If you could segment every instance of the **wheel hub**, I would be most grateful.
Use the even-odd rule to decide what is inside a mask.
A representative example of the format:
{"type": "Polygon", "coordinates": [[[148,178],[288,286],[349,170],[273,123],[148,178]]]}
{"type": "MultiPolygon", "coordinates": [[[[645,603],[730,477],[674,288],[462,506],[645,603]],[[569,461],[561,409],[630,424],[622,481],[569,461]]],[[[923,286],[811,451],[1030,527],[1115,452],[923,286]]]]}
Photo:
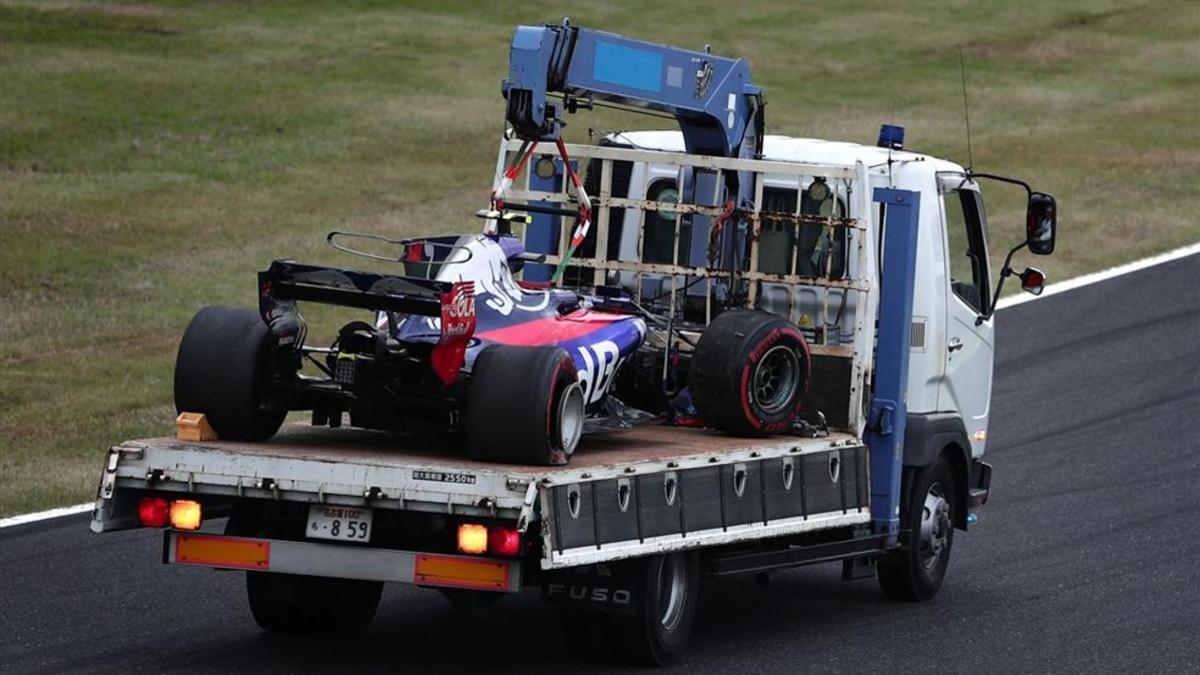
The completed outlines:
{"type": "Polygon", "coordinates": [[[940,484],[934,484],[925,497],[921,515],[919,548],[924,566],[928,569],[937,564],[948,545],[952,525],[950,519],[950,505],[944,494],[940,484]]]}
{"type": "Polygon", "coordinates": [[[682,620],[688,581],[683,558],[678,555],[669,555],[663,560],[659,570],[659,580],[658,584],[660,613],[659,620],[664,629],[671,631],[675,630],[682,620]]]}
{"type": "Polygon", "coordinates": [[[774,414],[784,409],[792,403],[800,376],[800,363],[795,351],[788,346],[778,345],[768,350],[753,370],[751,395],[765,414],[774,414]]]}
{"type": "Polygon", "coordinates": [[[585,407],[582,387],[580,383],[574,381],[561,395],[558,408],[559,433],[557,438],[558,444],[565,454],[569,456],[573,453],[581,437],[585,413],[585,407]]]}

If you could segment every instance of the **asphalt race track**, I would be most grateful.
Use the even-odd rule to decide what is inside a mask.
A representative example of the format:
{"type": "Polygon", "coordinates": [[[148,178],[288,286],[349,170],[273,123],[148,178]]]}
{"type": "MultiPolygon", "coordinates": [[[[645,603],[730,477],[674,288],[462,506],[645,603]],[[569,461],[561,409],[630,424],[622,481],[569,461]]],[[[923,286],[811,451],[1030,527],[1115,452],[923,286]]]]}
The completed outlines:
{"type": "MultiPolygon", "coordinates": [[[[1200,256],[1193,256],[1001,311],[998,317],[998,356],[989,457],[994,466],[993,496],[972,532],[956,537],[947,585],[932,603],[913,605],[886,602],[872,580],[842,584],[836,564],[776,573],[765,588],[748,577],[706,583],[687,667],[692,672],[881,671],[1197,671],[1200,667],[1200,340],[1200,256]]],[[[260,634],[248,613],[241,575],[159,565],[161,534],[155,530],[93,535],[84,515],[0,530],[0,672],[236,670],[256,671],[588,670],[611,667],[570,661],[563,646],[557,612],[539,603],[535,591],[507,600],[477,616],[457,614],[439,593],[408,587],[390,586],[370,633],[355,640],[295,639],[260,634]]]]}

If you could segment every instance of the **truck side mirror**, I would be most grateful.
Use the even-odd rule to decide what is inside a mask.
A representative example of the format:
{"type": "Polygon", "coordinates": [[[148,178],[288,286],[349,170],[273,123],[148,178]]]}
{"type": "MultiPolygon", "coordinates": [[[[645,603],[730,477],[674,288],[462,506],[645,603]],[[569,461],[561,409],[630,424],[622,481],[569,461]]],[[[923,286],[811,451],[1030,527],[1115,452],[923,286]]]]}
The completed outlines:
{"type": "Polygon", "coordinates": [[[1045,274],[1040,269],[1029,267],[1019,274],[1023,290],[1035,296],[1039,295],[1043,292],[1046,280],[1045,274]]]}
{"type": "Polygon", "coordinates": [[[1036,255],[1048,255],[1053,253],[1055,245],[1056,217],[1057,210],[1054,196],[1045,193],[1031,192],[1029,196],[1026,219],[1027,241],[1030,252],[1036,255]]]}

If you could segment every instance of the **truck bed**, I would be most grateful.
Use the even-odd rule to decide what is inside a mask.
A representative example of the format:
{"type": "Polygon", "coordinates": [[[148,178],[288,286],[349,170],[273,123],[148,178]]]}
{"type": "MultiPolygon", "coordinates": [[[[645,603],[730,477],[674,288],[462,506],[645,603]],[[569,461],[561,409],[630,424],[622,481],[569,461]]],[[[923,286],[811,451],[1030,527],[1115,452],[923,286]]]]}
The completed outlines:
{"type": "Polygon", "coordinates": [[[732,437],[712,430],[676,427],[653,424],[627,431],[585,436],[569,464],[564,466],[537,466],[477,461],[466,457],[460,444],[438,436],[421,437],[349,428],[314,427],[303,423],[286,424],[271,441],[256,443],[227,441],[193,442],[164,437],[128,441],[123,446],[190,448],[215,453],[392,468],[409,468],[418,465],[457,471],[489,473],[552,480],[584,473],[649,465],[697,457],[716,457],[739,451],[750,451],[815,444],[824,447],[831,442],[853,440],[852,434],[832,432],[828,438],[812,439],[786,436],[754,439],[732,437]]]}
{"type": "Polygon", "coordinates": [[[91,529],[103,531],[137,527],[132,503],[146,491],[356,506],[512,520],[523,532],[536,520],[553,524],[542,531],[555,565],[587,562],[595,556],[631,555],[639,550],[627,546],[632,536],[641,548],[659,540],[687,544],[856,523],[867,520],[866,451],[860,440],[850,433],[834,432],[820,438],[781,436],[759,439],[736,438],[707,430],[650,425],[624,432],[585,437],[567,466],[551,467],[489,463],[467,459],[460,444],[446,438],[413,436],[345,428],[331,429],[298,423],[286,425],[270,442],[188,441],[165,437],[128,441],[109,450],[91,529]]]}

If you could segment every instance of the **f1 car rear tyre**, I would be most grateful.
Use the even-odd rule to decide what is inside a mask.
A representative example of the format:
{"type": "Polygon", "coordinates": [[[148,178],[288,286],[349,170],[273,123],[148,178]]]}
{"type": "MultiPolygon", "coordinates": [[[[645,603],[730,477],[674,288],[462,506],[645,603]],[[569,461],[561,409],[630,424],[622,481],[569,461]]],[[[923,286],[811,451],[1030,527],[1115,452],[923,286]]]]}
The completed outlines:
{"type": "Polygon", "coordinates": [[[246,577],[247,596],[252,614],[257,624],[265,631],[295,634],[330,634],[351,635],[360,633],[366,629],[375,616],[384,584],[380,582],[249,571],[246,577]]]}
{"type": "Polygon", "coordinates": [[[731,310],[718,315],[704,331],[693,355],[691,370],[691,393],[701,416],[708,425],[737,436],[764,436],[789,429],[798,414],[807,391],[811,369],[809,350],[801,332],[785,318],[759,310],[731,310]]]}
{"type": "Polygon", "coordinates": [[[180,344],[175,365],[174,394],[177,412],[205,413],[209,423],[221,439],[259,442],[268,439],[277,432],[287,414],[285,410],[265,410],[260,407],[262,391],[272,375],[267,326],[254,310],[210,305],[200,310],[188,325],[180,344]]]}
{"type": "Polygon", "coordinates": [[[566,464],[578,443],[582,430],[585,403],[574,360],[560,347],[493,345],[484,349],[475,360],[471,373],[466,408],[466,445],[468,455],[474,459],[496,462],[543,465],[566,464]]]}
{"type": "Polygon", "coordinates": [[[954,474],[948,459],[943,455],[934,463],[911,474],[912,488],[908,493],[908,504],[901,518],[901,548],[891,552],[877,563],[878,580],[883,591],[891,599],[909,601],[922,601],[931,599],[938,593],[945,577],[953,543],[955,509],[960,508],[954,501],[954,474]]]}

